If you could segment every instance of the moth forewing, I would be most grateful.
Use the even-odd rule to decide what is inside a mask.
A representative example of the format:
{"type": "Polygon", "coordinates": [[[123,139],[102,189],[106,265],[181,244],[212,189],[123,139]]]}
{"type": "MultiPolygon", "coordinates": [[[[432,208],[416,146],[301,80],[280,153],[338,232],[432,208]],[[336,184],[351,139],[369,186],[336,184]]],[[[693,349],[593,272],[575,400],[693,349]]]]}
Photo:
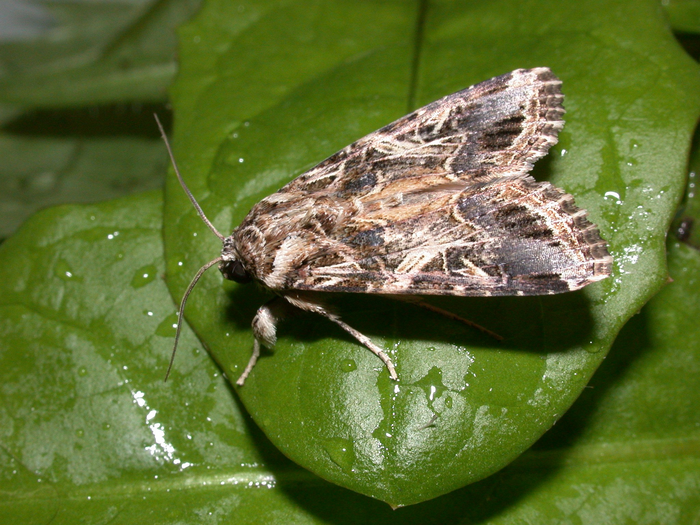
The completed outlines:
{"type": "MultiPolygon", "coordinates": [[[[516,295],[542,295],[576,290],[610,275],[612,260],[596,228],[568,194],[546,182],[536,182],[529,174],[534,163],[548,153],[564,123],[560,80],[547,68],[513,71],[438,100],[353,143],[257,203],[229,237],[222,236],[207,219],[175,168],[178,179],[205,223],[223,241],[222,255],[201,269],[184,296],[180,310],[182,315],[187,297],[202,272],[218,262],[223,276],[241,283],[254,280],[278,296],[258,310],[252,324],[255,341],[253,355],[237,383],[242,386],[260,354],[260,345],[274,346],[279,305],[285,302],[333,321],[381,359],[393,379],[398,379],[393,362],[382,349],[326,308],[322,292],[372,293],[408,297],[426,295],[481,296],[516,295]]],[[[458,317],[415,299],[410,300],[454,319],[458,317]]]]}

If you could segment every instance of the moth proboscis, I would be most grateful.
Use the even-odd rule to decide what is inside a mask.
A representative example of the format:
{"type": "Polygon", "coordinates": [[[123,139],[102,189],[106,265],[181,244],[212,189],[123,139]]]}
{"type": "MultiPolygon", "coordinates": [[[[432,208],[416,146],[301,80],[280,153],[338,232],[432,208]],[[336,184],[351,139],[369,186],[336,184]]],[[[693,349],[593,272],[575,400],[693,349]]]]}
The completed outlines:
{"type": "Polygon", "coordinates": [[[223,241],[221,255],[200,268],[182,297],[173,352],[168,370],[172,367],[186,300],[205,270],[217,264],[224,277],[240,283],[255,281],[276,294],[276,298],[259,308],[252,323],[255,338],[252,357],[236,384],[243,385],[260,355],[260,346],[274,347],[279,308],[285,303],[324,316],[346,331],[383,361],[392,379],[398,379],[393,363],[384,350],[329,310],[320,297],[323,292],[373,293],[404,298],[455,319],[469,322],[414,297],[428,295],[476,296],[543,295],[576,290],[610,276],[612,260],[596,226],[587,220],[585,211],[576,207],[572,196],[546,182],[537,182],[529,175],[534,163],[548,153],[564,123],[560,80],[546,67],[512,71],[442,98],[349,145],[256,204],[238,227],[226,238],[210,222],[180,175],[162,126],[158,123],[180,183],[205,224],[223,241]]]}

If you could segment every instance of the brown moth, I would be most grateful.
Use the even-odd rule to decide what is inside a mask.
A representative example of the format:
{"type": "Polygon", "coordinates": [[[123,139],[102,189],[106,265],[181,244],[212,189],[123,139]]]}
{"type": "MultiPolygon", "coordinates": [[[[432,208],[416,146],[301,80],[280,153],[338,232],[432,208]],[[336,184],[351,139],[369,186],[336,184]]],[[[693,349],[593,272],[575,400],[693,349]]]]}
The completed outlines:
{"type": "Polygon", "coordinates": [[[541,295],[574,291],[610,275],[612,259],[596,227],[586,219],[586,212],[576,207],[572,196],[546,182],[538,182],[528,175],[536,161],[546,155],[564,124],[560,80],[546,67],[527,70],[521,69],[486,81],[440,99],[351,144],[255,205],[240,225],[226,238],[209,222],[175,167],[179,181],[204,222],[224,242],[221,255],[198,270],[181,301],[175,347],[187,298],[203,272],[217,263],[224,277],[240,283],[254,281],[275,293],[277,298],[260,307],[252,323],[255,339],[252,358],[236,383],[242,386],[259,357],[261,345],[274,347],[279,307],[285,302],[333,321],[379,357],[385,364],[392,379],[398,379],[392,361],[379,346],[341,320],[324,305],[322,291],[384,294],[402,297],[455,319],[459,317],[411,297],[426,295],[478,296],[541,295]]]}

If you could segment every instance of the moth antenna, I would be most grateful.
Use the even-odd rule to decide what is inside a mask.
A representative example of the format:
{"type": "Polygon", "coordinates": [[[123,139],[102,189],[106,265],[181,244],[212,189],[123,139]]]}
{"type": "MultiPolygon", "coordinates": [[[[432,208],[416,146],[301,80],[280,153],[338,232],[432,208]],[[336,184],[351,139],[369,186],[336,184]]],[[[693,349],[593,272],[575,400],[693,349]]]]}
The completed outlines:
{"type": "Polygon", "coordinates": [[[165,377],[164,381],[167,381],[173,365],[180,334],[185,305],[190,294],[196,284],[201,277],[209,268],[223,260],[224,259],[220,256],[215,259],[207,263],[199,269],[186,290],[181,301],[178,312],[178,316],[176,332],[174,344],[170,361],[165,377]]]}
{"type": "Polygon", "coordinates": [[[177,177],[184,191],[192,203],[195,209],[202,220],[217,237],[223,241],[226,237],[221,234],[209,220],[204,213],[202,209],[191,192],[190,191],[180,173],[167,137],[163,127],[157,115],[154,112],[154,116],[165,144],[172,164],[177,177]]]}

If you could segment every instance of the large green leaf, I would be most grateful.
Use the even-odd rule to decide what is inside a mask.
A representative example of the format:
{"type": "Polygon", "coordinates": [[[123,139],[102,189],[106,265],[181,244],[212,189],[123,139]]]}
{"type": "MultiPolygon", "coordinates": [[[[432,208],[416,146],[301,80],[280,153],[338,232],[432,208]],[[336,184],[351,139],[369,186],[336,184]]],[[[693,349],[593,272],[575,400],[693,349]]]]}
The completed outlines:
{"type": "Polygon", "coordinates": [[[674,280],[627,324],[589,386],[567,414],[533,449],[492,477],[432,501],[393,511],[386,505],[332,485],[285,461],[244,415],[226,382],[186,326],[182,350],[175,365],[177,382],[162,383],[173,333],[174,308],[160,275],[164,267],[160,237],[161,199],[152,193],[95,206],[63,207],[38,214],[0,248],[0,266],[11,278],[0,281],[0,524],[146,523],[162,524],[189,523],[411,524],[474,523],[694,523],[700,510],[700,468],[697,451],[700,430],[698,375],[700,371],[700,252],[675,241],[670,244],[670,273],[674,280]]]}
{"type": "Polygon", "coordinates": [[[190,521],[210,511],[242,506],[237,497],[222,491],[221,484],[229,488],[276,484],[275,478],[259,464],[264,460],[275,463],[275,452],[262,448],[237,406],[225,381],[192,334],[186,329],[177,370],[188,382],[163,383],[164,370],[174,334],[175,310],[162,278],[163,268],[161,229],[162,200],[159,194],[153,193],[93,206],[58,207],[37,215],[0,248],[0,264],[7,278],[0,283],[0,368],[3,377],[0,386],[0,523],[74,523],[84,518],[92,523],[111,518],[113,523],[168,522],[190,515],[190,521]],[[147,518],[153,512],[159,520],[147,518]],[[206,488],[216,484],[214,493],[206,488]]]}
{"type": "MultiPolygon", "coordinates": [[[[284,460],[241,412],[235,397],[196,339],[186,329],[172,383],[161,384],[173,335],[174,307],[161,281],[160,198],[147,195],[96,206],[61,208],[38,215],[0,249],[0,363],[0,523],[222,523],[406,523],[693,522],[699,513],[697,382],[700,257],[690,246],[670,244],[670,268],[674,283],[652,300],[624,329],[608,357],[574,406],[536,446],[496,475],[440,498],[393,512],[386,505],[332,485],[284,460]]],[[[644,149],[644,171],[652,163],[668,166],[668,173],[651,172],[656,182],[679,176],[686,154],[687,129],[664,97],[682,98],[667,79],[693,73],[695,65],[682,62],[658,19],[651,16],[645,30],[639,28],[645,15],[622,10],[619,2],[608,3],[596,13],[568,13],[577,25],[565,39],[595,25],[586,35],[615,47],[599,54],[630,53],[669,69],[655,79],[668,91],[650,93],[660,117],[636,117],[645,97],[631,98],[605,145],[616,144],[620,121],[639,119],[651,141],[644,149]],[[675,151],[658,136],[664,132],[675,135],[675,151]],[[626,24],[638,29],[624,38],[619,33],[626,24]],[[625,17],[616,29],[606,25],[625,17]]],[[[195,55],[199,72],[180,85],[178,151],[188,158],[188,179],[203,173],[219,153],[227,112],[198,121],[194,112],[211,98],[186,96],[212,86],[214,68],[219,54],[195,55]],[[192,136],[187,136],[180,114],[189,116],[192,136]]],[[[311,352],[322,343],[330,349],[315,367],[321,371],[339,363],[347,376],[381,370],[369,354],[349,341],[325,343],[317,335],[342,336],[318,319],[300,317],[281,327],[288,346],[306,344],[311,352]]],[[[267,71],[251,57],[256,53],[278,54],[290,36],[273,27],[248,47],[249,75],[268,74],[263,85],[240,79],[246,97],[238,109],[251,124],[261,108],[279,109],[268,98],[285,85],[284,60],[270,61],[267,71]]],[[[406,340],[427,338],[422,325],[440,323],[427,336],[453,340],[462,348],[464,337],[479,338],[463,328],[405,307],[397,315],[419,316],[420,326],[374,326],[362,318],[369,304],[377,312],[385,303],[359,297],[339,303],[342,314],[383,344],[388,330],[406,340]]],[[[475,14],[474,24],[486,32],[493,23],[506,34],[519,24],[540,28],[554,13],[542,7],[540,22],[502,3],[499,15],[475,14]]],[[[676,195],[655,193],[653,183],[645,191],[664,206],[650,206],[649,237],[661,237],[680,184],[673,181],[676,195]]],[[[443,303],[500,330],[526,308],[498,314],[509,318],[494,321],[478,301],[453,300],[443,303]]],[[[224,315],[243,332],[262,297],[243,288],[232,298],[248,310],[224,315]]],[[[634,286],[654,264],[633,261],[634,250],[622,250],[631,277],[615,281],[640,305],[634,286]]],[[[335,141],[339,118],[315,135],[301,138],[332,150],[371,129],[335,141]]],[[[617,92],[644,93],[649,68],[629,66],[629,83],[617,83],[617,92]]],[[[227,43],[241,26],[211,24],[191,37],[227,43]]],[[[497,394],[507,393],[515,374],[484,370],[479,373],[497,394]]],[[[188,255],[192,268],[218,249],[211,243],[188,255]]],[[[571,82],[553,61],[547,61],[565,80],[569,125],[573,117],[571,82]]],[[[514,368],[522,350],[469,351],[467,358],[510,352],[514,368]]],[[[544,64],[539,60],[473,74],[474,82],[513,67],[544,64]]],[[[173,226],[192,233],[196,219],[175,214],[173,226]]],[[[222,86],[211,90],[213,104],[237,95],[222,86]]],[[[235,352],[238,367],[246,360],[251,347],[248,337],[235,352]]],[[[312,125],[298,116],[287,125],[290,133],[312,125]]],[[[647,239],[621,217],[617,229],[647,239]]],[[[391,9],[374,9],[371,19],[391,19],[391,9]]],[[[537,177],[559,177],[555,161],[537,177]]],[[[332,14],[316,3],[318,25],[332,14]]],[[[318,29],[311,22],[297,40],[313,36],[318,29]]],[[[250,182],[246,190],[264,195],[268,190],[250,182]]],[[[239,13],[266,18],[245,4],[239,13]]],[[[610,103],[603,88],[588,94],[610,103]]],[[[388,120],[368,112],[375,128],[388,120]]],[[[684,214],[698,218],[691,198],[684,214]]],[[[596,66],[584,49],[575,56],[596,66]]],[[[215,278],[207,298],[217,300],[215,278]]],[[[694,105],[688,104],[687,122],[694,120],[694,105]]],[[[326,384],[317,396],[335,395],[326,384]]],[[[226,212],[213,217],[228,227],[226,212]]],[[[129,140],[123,140],[120,153],[129,154],[129,140]]],[[[619,159],[604,148],[608,164],[619,159]]],[[[278,169],[299,170],[291,161],[278,169]]],[[[435,13],[429,5],[423,12],[430,19],[435,13]]],[[[537,45],[547,46],[551,31],[537,45]]],[[[200,179],[198,196],[207,190],[200,179]]],[[[576,150],[568,145],[566,161],[576,150]]]]}
{"type": "MultiPolygon", "coordinates": [[[[666,282],[664,238],[683,187],[686,157],[700,106],[699,70],[674,41],[656,2],[503,2],[484,3],[328,2],[210,2],[197,19],[182,31],[181,72],[172,93],[176,112],[176,153],[193,192],[218,228],[227,232],[237,225],[254,203],[339,148],[416,107],[475,82],[518,67],[549,66],[563,79],[568,121],[555,150],[535,173],[570,191],[600,227],[615,259],[614,277],[578,293],[541,298],[435,300],[437,304],[499,332],[507,339],[500,345],[453,322],[414,308],[367,296],[337,298],[334,303],[345,320],[386,348],[397,366],[401,382],[393,384],[378,359],[322,319],[303,314],[281,327],[277,349],[263,357],[239,395],[258,425],[287,456],[326,479],[398,506],[424,501],[490,475],[514,459],[556,422],[581,392],[603,359],[621,326],[666,282]]],[[[222,284],[221,276],[211,272],[191,298],[188,319],[227,374],[235,379],[247,361],[253,344],[248,322],[267,297],[253,289],[222,284]]],[[[196,216],[173,179],[167,193],[165,231],[169,281],[177,298],[197,268],[217,254],[217,241],[196,216]]]]}

